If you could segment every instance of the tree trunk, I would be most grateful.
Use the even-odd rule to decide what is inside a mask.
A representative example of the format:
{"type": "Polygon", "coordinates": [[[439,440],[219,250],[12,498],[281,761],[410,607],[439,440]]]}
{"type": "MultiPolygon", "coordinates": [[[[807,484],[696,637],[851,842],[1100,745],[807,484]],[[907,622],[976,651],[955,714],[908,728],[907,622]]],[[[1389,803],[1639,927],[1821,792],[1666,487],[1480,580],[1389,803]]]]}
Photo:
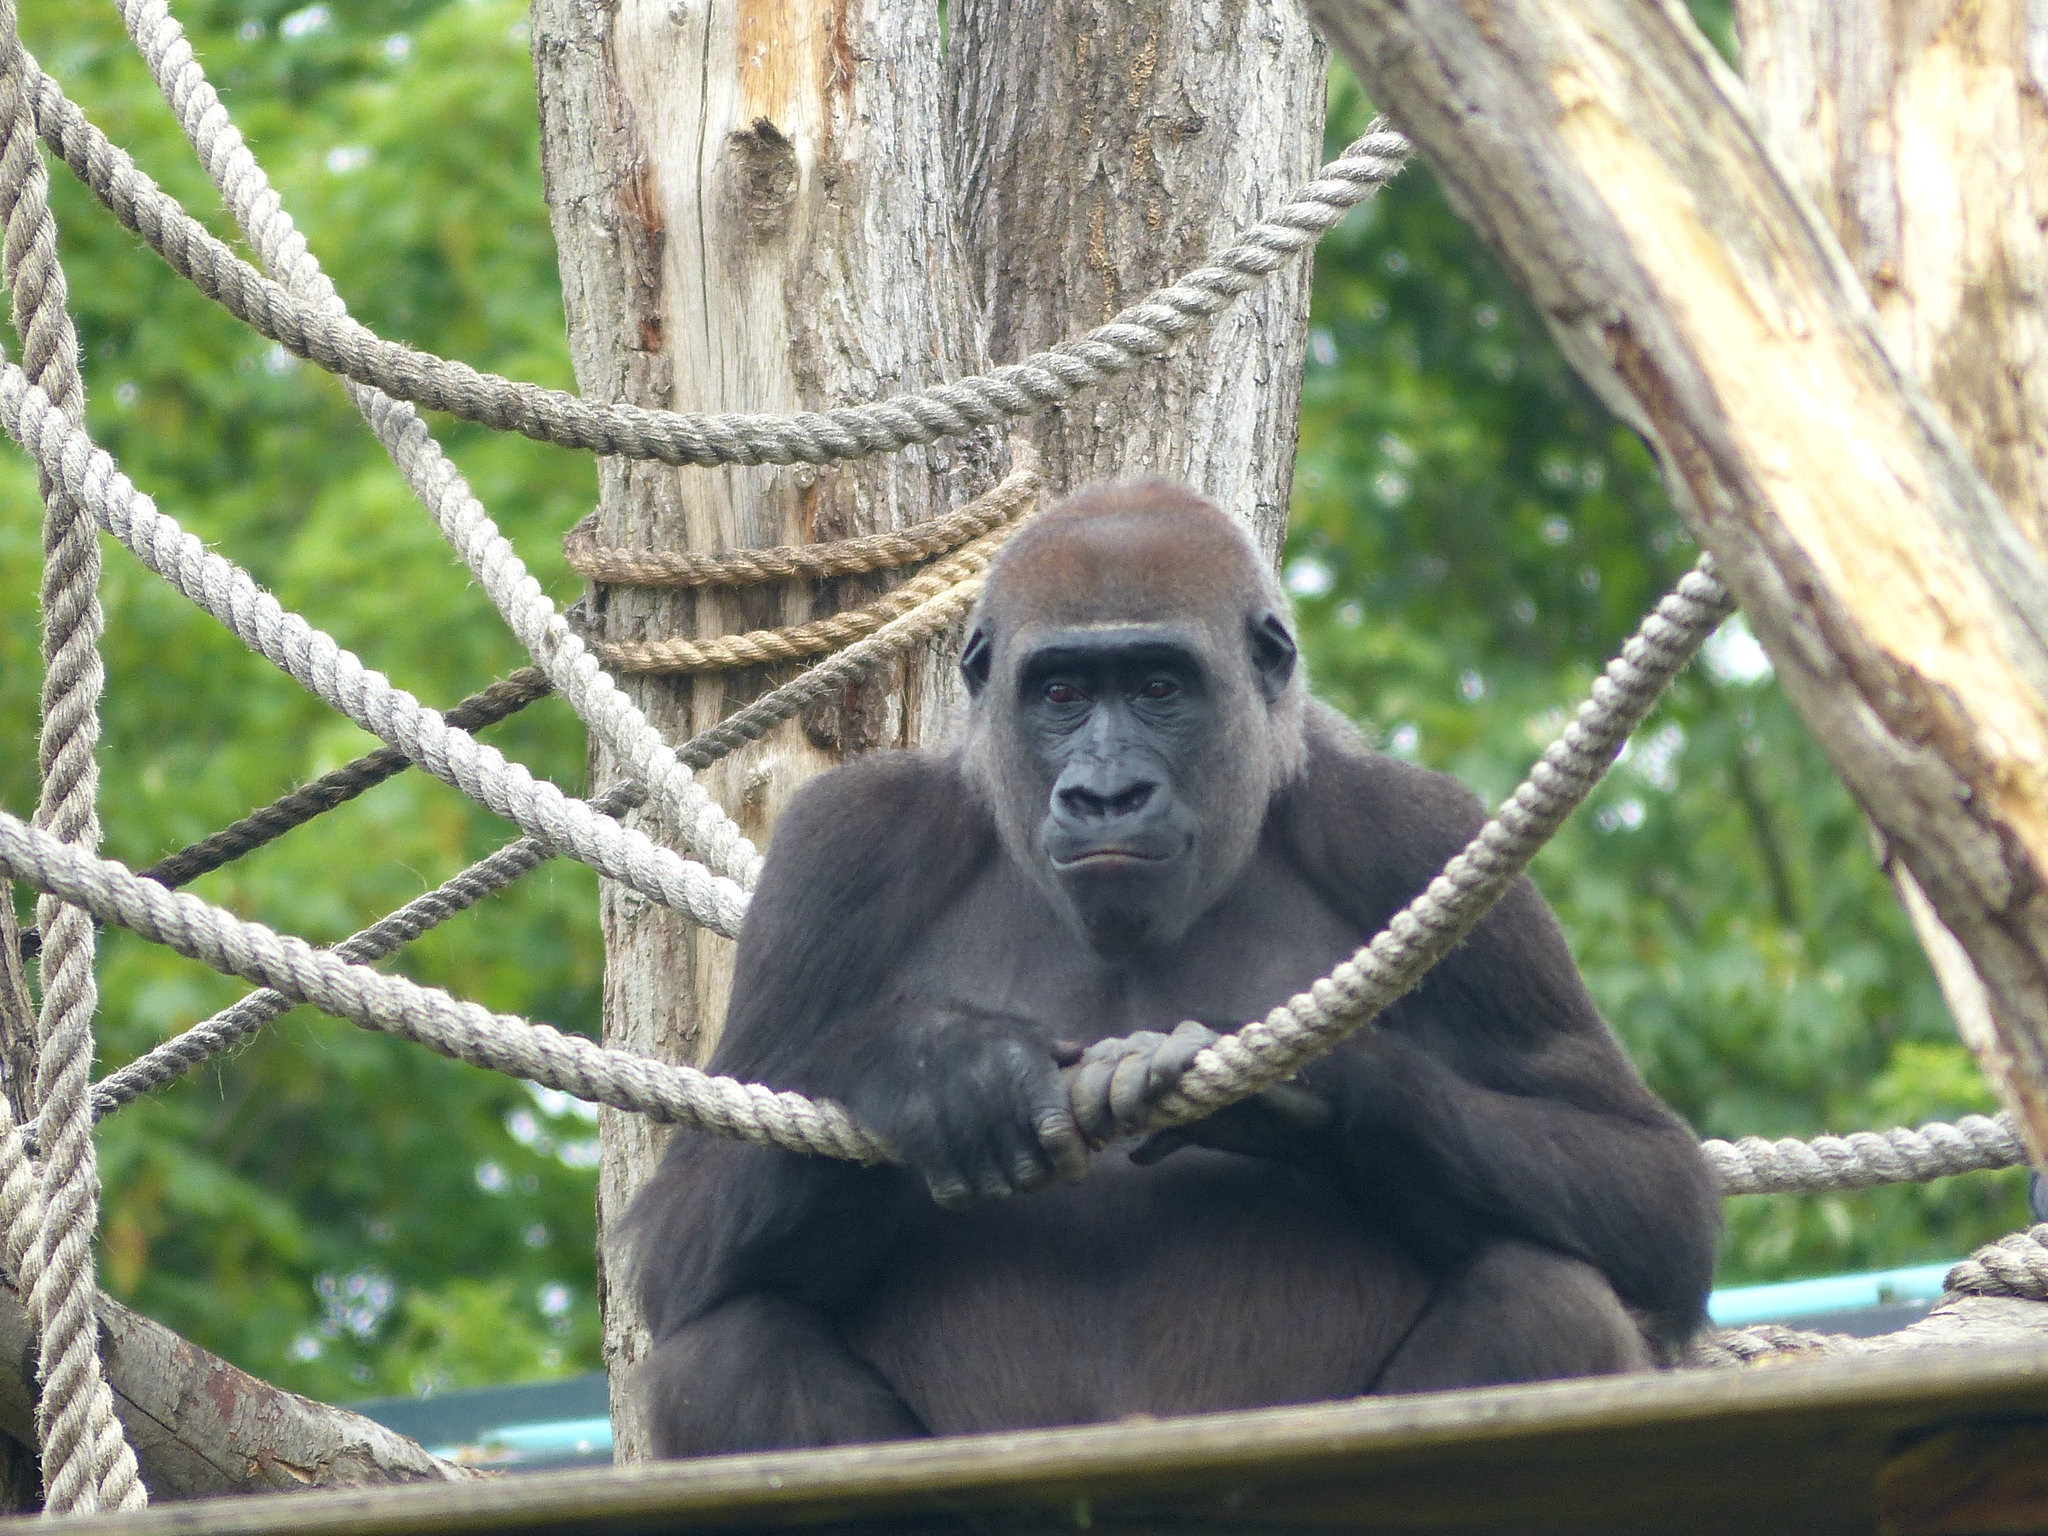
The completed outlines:
{"type": "MultiPolygon", "coordinates": [[[[534,0],[533,29],[548,200],[558,243],[575,368],[584,394],[688,411],[789,411],[874,400],[976,371],[983,361],[955,232],[944,149],[938,7],[906,0],[534,0]]],[[[1000,465],[993,433],[857,464],[700,470],[601,460],[596,530],[601,543],[658,549],[714,550],[835,539],[920,522],[989,488],[1000,465]]],[[[601,901],[608,962],[604,1004],[606,1041],[673,1060],[703,1060],[714,1042],[730,986],[732,945],[610,884],[601,901]]],[[[855,687],[710,771],[710,788],[758,842],[799,784],[849,751],[922,742],[934,733],[951,695],[944,674],[928,660],[902,680],[855,687]]],[[[611,640],[710,635],[800,621],[866,600],[886,583],[867,577],[819,587],[785,583],[693,595],[598,588],[590,605],[595,630],[611,640]]],[[[649,716],[678,742],[794,672],[795,667],[630,684],[649,716]]],[[[610,1232],[653,1167],[665,1135],[643,1120],[606,1112],[599,1198],[600,1234],[610,1232]]],[[[614,1247],[600,1255],[619,1459],[640,1459],[645,1442],[618,1388],[646,1345],[614,1247]]]]}
{"type": "Polygon", "coordinates": [[[1655,444],[1674,495],[1770,654],[1790,701],[1976,967],[2021,1091],[2008,1098],[2038,1159],[2048,1142],[2048,564],[2004,509],[1897,356],[1832,231],[1759,138],[1744,93],[1678,5],[1625,0],[1495,0],[1481,10],[1452,0],[1314,0],[1314,8],[1378,101],[1417,139],[1463,211],[1516,273],[1578,370],[1655,444]]]}
{"type": "MultiPolygon", "coordinates": [[[[1911,370],[2036,549],[2048,551],[2048,301],[2039,276],[2048,265],[2048,12],[2020,0],[1966,5],[1957,0],[1736,0],[1743,70],[1765,132],[1833,229],[1874,302],[1893,353],[1911,370]]],[[[1961,1033],[2009,1104],[2033,1092],[2022,1065],[2000,1036],[1988,990],[1906,867],[1887,861],[1961,1033]]]]}
{"type": "MultiPolygon", "coordinates": [[[[989,320],[991,356],[1010,361],[1106,320],[1266,213],[1313,172],[1322,148],[1327,51],[1295,0],[955,0],[948,65],[954,84],[962,216],[977,290],[989,320]]],[[[1254,531],[1269,558],[1277,558],[1287,526],[1311,276],[1307,262],[1281,271],[1159,365],[1143,369],[1026,426],[1041,451],[1049,494],[1061,494],[1098,480],[1162,474],[1194,485],[1254,531]]]]}

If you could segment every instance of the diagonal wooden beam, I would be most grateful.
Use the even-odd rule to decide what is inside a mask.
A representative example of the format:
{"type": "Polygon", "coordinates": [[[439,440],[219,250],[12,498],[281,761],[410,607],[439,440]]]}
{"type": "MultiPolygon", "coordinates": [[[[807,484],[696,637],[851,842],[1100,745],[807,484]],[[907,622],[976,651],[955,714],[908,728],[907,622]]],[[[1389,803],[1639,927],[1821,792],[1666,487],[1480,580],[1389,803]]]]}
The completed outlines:
{"type": "Polygon", "coordinates": [[[2038,1161],[2048,1149],[2048,618],[2048,562],[2020,531],[1886,341],[1868,298],[1831,231],[1756,130],[1741,86],[1673,0],[1310,0],[1311,8],[1376,100],[1416,140],[1461,211],[1509,265],[1584,378],[1652,442],[1692,531],[1713,554],[1814,736],[1975,965],[2012,1067],[2004,1085],[2038,1161]]]}
{"type": "MultiPolygon", "coordinates": [[[[215,1495],[470,1479],[484,1474],[431,1455],[413,1441],[349,1410],[320,1403],[265,1383],[103,1294],[99,1303],[102,1351],[118,1414],[134,1448],[153,1501],[215,1495]]],[[[28,1321],[11,1280],[0,1279],[0,1362],[0,1432],[31,1446],[35,1443],[34,1394],[22,1367],[36,1360],[28,1321]]]]}

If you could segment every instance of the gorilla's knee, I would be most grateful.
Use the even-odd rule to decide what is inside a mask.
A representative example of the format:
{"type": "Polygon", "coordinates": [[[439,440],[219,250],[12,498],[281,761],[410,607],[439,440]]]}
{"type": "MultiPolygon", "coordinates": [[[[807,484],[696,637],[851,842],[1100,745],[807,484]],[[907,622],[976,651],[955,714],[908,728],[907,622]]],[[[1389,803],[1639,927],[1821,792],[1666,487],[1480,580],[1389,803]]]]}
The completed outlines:
{"type": "Polygon", "coordinates": [[[663,1339],[640,1369],[637,1386],[656,1456],[683,1457],[916,1437],[926,1433],[908,1408],[871,1365],[850,1352],[828,1323],[813,1310],[778,1298],[755,1296],[730,1301],[663,1339]]]}
{"type": "Polygon", "coordinates": [[[1443,1281],[1420,1321],[1389,1362],[1373,1390],[1401,1392],[1617,1373],[1650,1368],[1655,1362],[1641,1329],[1599,1271],[1577,1259],[1526,1243],[1506,1241],[1490,1244],[1443,1281]]]}

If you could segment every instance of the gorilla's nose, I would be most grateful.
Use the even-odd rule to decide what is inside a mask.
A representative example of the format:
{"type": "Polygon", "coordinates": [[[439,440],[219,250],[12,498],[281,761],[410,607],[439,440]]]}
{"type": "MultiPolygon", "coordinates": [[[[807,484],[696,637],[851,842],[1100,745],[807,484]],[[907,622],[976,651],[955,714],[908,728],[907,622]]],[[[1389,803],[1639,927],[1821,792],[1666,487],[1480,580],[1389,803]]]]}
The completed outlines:
{"type": "Polygon", "coordinates": [[[1155,783],[1143,780],[1127,780],[1116,784],[1069,783],[1061,785],[1056,794],[1057,805],[1065,816],[1075,821],[1108,822],[1138,815],[1153,800],[1159,786],[1155,783]]]}

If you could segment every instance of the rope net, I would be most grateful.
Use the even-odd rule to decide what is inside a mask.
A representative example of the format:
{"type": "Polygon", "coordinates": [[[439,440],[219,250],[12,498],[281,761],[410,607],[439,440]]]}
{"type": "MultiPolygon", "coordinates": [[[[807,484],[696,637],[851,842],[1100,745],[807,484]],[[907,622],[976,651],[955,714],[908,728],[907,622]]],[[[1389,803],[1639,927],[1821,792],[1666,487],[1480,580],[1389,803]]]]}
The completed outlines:
{"type": "MultiPolygon", "coordinates": [[[[0,0],[0,255],[22,361],[0,361],[0,424],[36,464],[45,503],[43,793],[32,823],[0,812],[0,873],[41,893],[22,953],[40,956],[44,990],[34,1120],[19,1125],[0,1096],[0,1254],[26,1297],[36,1338],[47,1509],[54,1513],[137,1507],[146,1498],[99,1363],[95,1325],[93,1121],[230,1049],[298,1003],[578,1097],[719,1135],[872,1164],[891,1151],[838,1106],[615,1049],[376,970],[372,964],[556,857],[569,857],[720,934],[737,935],[761,856],[693,775],[845,683],[903,658],[950,630],[972,605],[991,556],[1042,499],[1029,454],[989,493],[924,525],[837,543],[710,555],[605,549],[582,524],[566,540],[573,569],[597,582],[684,587],[820,578],[930,564],[869,606],[799,627],[698,641],[590,642],[542,590],[417,414],[417,405],[577,449],[689,465],[819,462],[866,457],[1032,415],[1151,361],[1296,257],[1402,168],[1409,145],[1379,122],[1264,221],[1194,270],[1080,337],[992,373],[866,406],[785,416],[690,415],[587,400],[496,376],[383,339],[353,320],[225,111],[163,0],[115,0],[131,38],[263,270],[241,261],[103,135],[19,44],[13,0],[0,0]],[[534,662],[444,713],[422,705],[180,527],[127,479],[84,428],[82,386],[38,139],[165,262],[240,321],[338,376],[394,464],[534,662]],[[98,531],[102,530],[263,658],[385,745],[139,873],[97,855],[98,531]],[[517,825],[518,839],[330,949],[322,950],[175,890],[415,765],[517,825]],[[93,1084],[94,924],[115,923],[260,989],[93,1084]],[[680,747],[670,745],[617,684],[617,673],[686,673],[833,653],[680,747]],[[624,776],[595,799],[574,798],[477,739],[477,732],[550,693],[563,697],[624,776]],[[620,819],[642,807],[683,851],[620,819]]],[[[1561,735],[1478,835],[1384,930],[1328,976],[1201,1052],[1154,1123],[1184,1123],[1262,1090],[1370,1021],[1471,930],[1597,782],[1670,681],[1733,608],[1705,558],[1644,620],[1561,735]]],[[[2024,1152],[2007,1117],[1821,1139],[1703,1144],[1727,1194],[1853,1188],[2019,1164],[2024,1152]]],[[[2048,1296],[2048,1226],[1958,1265],[1951,1287],[1986,1294],[2048,1296]]]]}

